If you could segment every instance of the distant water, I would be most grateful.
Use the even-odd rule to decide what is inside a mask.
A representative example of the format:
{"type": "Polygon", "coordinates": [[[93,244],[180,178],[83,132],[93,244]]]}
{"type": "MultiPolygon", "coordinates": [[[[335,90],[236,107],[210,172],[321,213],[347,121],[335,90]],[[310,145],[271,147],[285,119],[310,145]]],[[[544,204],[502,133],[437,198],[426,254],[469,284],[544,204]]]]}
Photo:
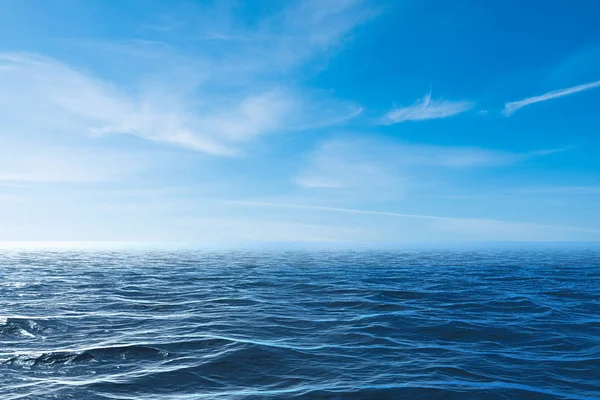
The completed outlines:
{"type": "Polygon", "coordinates": [[[600,252],[593,250],[495,250],[483,251],[331,252],[210,252],[176,251],[0,251],[0,399],[134,399],[138,400],[253,399],[600,399],[600,252]]]}

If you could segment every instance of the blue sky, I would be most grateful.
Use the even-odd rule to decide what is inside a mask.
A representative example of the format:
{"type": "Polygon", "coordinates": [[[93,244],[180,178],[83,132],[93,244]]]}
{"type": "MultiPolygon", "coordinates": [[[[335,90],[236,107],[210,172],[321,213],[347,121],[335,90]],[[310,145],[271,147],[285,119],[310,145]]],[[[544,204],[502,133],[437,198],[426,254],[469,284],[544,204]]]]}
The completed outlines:
{"type": "Polygon", "coordinates": [[[192,243],[328,243],[332,244],[494,241],[600,241],[600,28],[597,23],[600,7],[597,1],[507,1],[497,2],[412,0],[400,1],[204,1],[2,0],[0,10],[0,241],[182,241],[192,243]]]}

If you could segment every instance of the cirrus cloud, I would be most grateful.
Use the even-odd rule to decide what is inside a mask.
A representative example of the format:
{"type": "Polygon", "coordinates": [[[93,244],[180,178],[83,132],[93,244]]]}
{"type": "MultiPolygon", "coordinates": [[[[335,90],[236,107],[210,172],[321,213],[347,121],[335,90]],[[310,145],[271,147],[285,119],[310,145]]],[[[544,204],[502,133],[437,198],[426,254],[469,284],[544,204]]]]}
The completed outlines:
{"type": "Polygon", "coordinates": [[[381,125],[390,125],[408,121],[419,121],[446,118],[471,110],[475,107],[475,103],[470,101],[452,101],[440,99],[432,99],[431,94],[427,94],[423,99],[420,99],[412,105],[404,107],[394,108],[384,115],[380,120],[381,125]]]}

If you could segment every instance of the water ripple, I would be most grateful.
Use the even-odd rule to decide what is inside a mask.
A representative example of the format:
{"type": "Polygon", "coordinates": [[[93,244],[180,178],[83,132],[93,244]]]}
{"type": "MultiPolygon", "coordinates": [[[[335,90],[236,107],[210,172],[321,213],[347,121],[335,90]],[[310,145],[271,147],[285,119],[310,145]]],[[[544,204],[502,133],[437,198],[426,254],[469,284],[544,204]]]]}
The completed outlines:
{"type": "Polygon", "coordinates": [[[596,250],[496,250],[484,251],[322,252],[70,251],[8,251],[0,254],[0,399],[86,399],[159,400],[224,399],[470,399],[600,399],[600,253],[596,250]]]}

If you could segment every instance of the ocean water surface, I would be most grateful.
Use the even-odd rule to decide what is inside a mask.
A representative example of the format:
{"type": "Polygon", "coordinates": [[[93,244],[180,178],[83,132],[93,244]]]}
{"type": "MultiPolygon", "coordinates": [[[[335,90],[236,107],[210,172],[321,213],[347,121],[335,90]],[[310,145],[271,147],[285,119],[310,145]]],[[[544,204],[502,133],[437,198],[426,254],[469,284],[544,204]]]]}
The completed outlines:
{"type": "Polygon", "coordinates": [[[317,252],[89,250],[0,250],[0,399],[121,399],[125,400],[264,399],[600,399],[600,252],[594,249],[516,250],[452,250],[317,252]]]}

